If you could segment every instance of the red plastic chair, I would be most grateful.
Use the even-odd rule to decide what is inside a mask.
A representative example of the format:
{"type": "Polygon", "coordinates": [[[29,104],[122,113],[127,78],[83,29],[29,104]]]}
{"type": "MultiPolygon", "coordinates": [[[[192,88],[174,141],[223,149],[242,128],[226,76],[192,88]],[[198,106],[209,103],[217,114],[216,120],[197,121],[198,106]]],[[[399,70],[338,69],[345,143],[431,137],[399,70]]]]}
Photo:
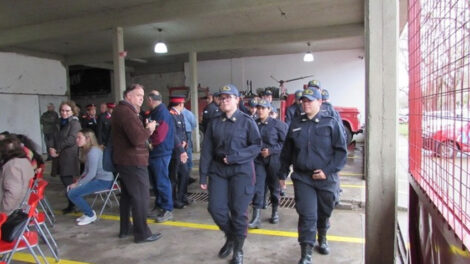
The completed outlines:
{"type": "MultiPolygon", "coordinates": [[[[55,240],[46,224],[47,214],[44,212],[39,212],[37,209],[33,216],[32,220],[29,225],[35,227],[50,250],[57,262],[59,261],[59,251],[58,246],[55,240]]],[[[34,192],[38,197],[41,201],[43,199],[46,186],[48,185],[48,182],[42,179],[39,179],[35,188],[34,187],[34,192]]],[[[29,203],[33,202],[30,199],[29,203]]]]}
{"type": "MultiPolygon", "coordinates": [[[[0,255],[4,255],[2,260],[8,264],[10,263],[15,252],[26,249],[32,254],[36,262],[40,264],[38,257],[34,248],[36,248],[46,264],[48,262],[42,251],[39,246],[38,232],[32,231],[27,231],[27,226],[25,226],[22,231],[18,239],[12,242],[7,242],[0,239],[0,255]]],[[[36,194],[32,193],[29,200],[28,221],[32,220],[36,211],[40,198],[36,194]]]]}

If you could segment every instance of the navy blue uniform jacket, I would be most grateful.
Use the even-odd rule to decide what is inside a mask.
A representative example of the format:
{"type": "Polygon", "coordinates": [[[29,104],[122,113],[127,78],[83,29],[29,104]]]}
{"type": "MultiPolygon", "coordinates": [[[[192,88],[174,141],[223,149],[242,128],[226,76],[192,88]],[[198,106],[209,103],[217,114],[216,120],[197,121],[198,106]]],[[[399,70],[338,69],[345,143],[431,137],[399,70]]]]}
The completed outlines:
{"type": "Polygon", "coordinates": [[[225,113],[217,117],[210,122],[207,128],[204,139],[201,153],[200,166],[200,184],[207,184],[207,176],[209,173],[212,162],[222,162],[223,158],[227,157],[229,165],[239,165],[253,162],[255,158],[259,153],[261,148],[261,137],[255,122],[251,117],[239,110],[237,110],[230,119],[226,117],[225,113]]]}
{"type": "Polygon", "coordinates": [[[284,180],[288,174],[290,165],[293,164],[294,168],[294,172],[292,178],[311,184],[322,181],[322,184],[335,183],[334,185],[338,184],[338,178],[337,173],[344,167],[347,157],[346,143],[341,131],[340,124],[332,117],[320,111],[314,118],[308,119],[306,115],[292,120],[281,154],[281,169],[279,177],[284,180]],[[327,177],[327,180],[312,180],[313,171],[321,168],[327,177]]]}

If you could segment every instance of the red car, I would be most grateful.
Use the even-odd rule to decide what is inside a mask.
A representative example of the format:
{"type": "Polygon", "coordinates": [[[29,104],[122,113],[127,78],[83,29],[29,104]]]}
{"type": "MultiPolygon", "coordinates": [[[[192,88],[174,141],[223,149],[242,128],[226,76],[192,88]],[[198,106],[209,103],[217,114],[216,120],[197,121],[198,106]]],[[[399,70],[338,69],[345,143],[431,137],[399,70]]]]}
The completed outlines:
{"type": "Polygon", "coordinates": [[[470,152],[470,122],[455,121],[455,123],[445,125],[443,128],[434,132],[423,132],[423,148],[428,150],[432,150],[437,156],[444,158],[452,158],[456,156],[457,152],[470,152]]]}

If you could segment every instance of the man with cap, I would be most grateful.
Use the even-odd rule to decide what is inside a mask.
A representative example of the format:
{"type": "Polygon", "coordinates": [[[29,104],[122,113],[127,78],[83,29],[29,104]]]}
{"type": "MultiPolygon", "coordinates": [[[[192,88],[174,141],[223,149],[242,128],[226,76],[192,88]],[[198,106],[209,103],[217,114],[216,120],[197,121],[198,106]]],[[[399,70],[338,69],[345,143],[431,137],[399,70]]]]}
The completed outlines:
{"type": "Polygon", "coordinates": [[[186,133],[185,122],[182,112],[184,108],[185,96],[183,95],[170,96],[169,111],[174,120],[175,132],[175,144],[169,166],[169,173],[172,186],[173,202],[175,208],[181,209],[189,203],[186,196],[189,174],[187,163],[188,156],[186,152],[188,140],[186,133]]]}
{"type": "Polygon", "coordinates": [[[175,134],[174,120],[163,102],[160,93],[156,90],[151,90],[147,97],[147,101],[150,111],[146,119],[156,121],[158,125],[153,133],[150,137],[149,142],[151,145],[151,150],[149,156],[149,168],[150,180],[154,189],[155,199],[155,204],[151,214],[157,222],[163,222],[173,219],[173,206],[172,187],[169,175],[169,166],[175,143],[175,134]]]}
{"type": "Polygon", "coordinates": [[[301,99],[302,94],[302,90],[297,90],[295,93],[295,100],[294,104],[293,104],[287,108],[286,113],[285,123],[289,126],[292,120],[293,119],[300,116],[302,112],[303,112],[300,97],[301,99]]]}
{"type": "Polygon", "coordinates": [[[111,119],[112,113],[115,107],[115,104],[111,102],[112,103],[106,103],[105,105],[106,107],[106,111],[98,116],[98,121],[97,136],[98,142],[100,145],[107,146],[110,138],[111,132],[111,119]]]}
{"type": "Polygon", "coordinates": [[[257,110],[258,101],[255,99],[253,98],[249,100],[248,103],[247,109],[248,109],[250,113],[249,114],[254,120],[258,119],[257,110]]]}
{"type": "Polygon", "coordinates": [[[320,81],[316,80],[312,80],[308,82],[307,87],[308,88],[312,89],[315,88],[321,90],[321,88],[320,81]]]}
{"type": "MultiPolygon", "coordinates": [[[[273,98],[273,93],[271,89],[270,88],[266,88],[263,94],[262,99],[265,100],[271,104],[272,104],[273,98]]],[[[270,116],[274,118],[277,118],[278,116],[278,109],[275,107],[271,105],[271,109],[270,116]]]]}
{"type": "MultiPolygon", "coordinates": [[[[338,173],[346,163],[347,153],[346,144],[339,123],[332,117],[320,111],[322,100],[320,91],[316,89],[305,89],[301,97],[304,114],[301,118],[293,119],[288,132],[281,154],[281,161],[280,178],[284,180],[289,171],[289,167],[292,163],[294,171],[291,176],[293,180],[296,204],[296,210],[299,215],[298,230],[299,235],[298,240],[301,247],[301,257],[299,264],[311,263],[312,249],[315,243],[316,234],[318,229],[318,251],[322,254],[328,254],[329,250],[326,235],[329,225],[329,218],[334,208],[339,182],[338,173]]],[[[281,185],[285,185],[285,181],[281,180],[281,185]]]]}
{"type": "Polygon", "coordinates": [[[280,187],[278,175],[280,167],[280,154],[287,132],[287,127],[285,123],[277,119],[274,119],[269,116],[271,109],[271,104],[265,100],[260,100],[257,105],[257,110],[259,118],[256,120],[262,140],[262,144],[260,152],[255,161],[256,182],[255,189],[255,194],[252,201],[253,207],[253,211],[252,218],[249,224],[249,228],[261,228],[261,218],[260,213],[265,201],[266,184],[270,192],[270,198],[272,206],[272,211],[270,223],[277,224],[279,220],[278,208],[280,199],[280,187]]]}
{"type": "Polygon", "coordinates": [[[87,128],[93,130],[96,136],[98,134],[97,129],[98,127],[96,113],[96,106],[93,104],[88,104],[86,107],[86,114],[82,116],[82,121],[81,125],[83,129],[87,128]]]}
{"type": "MultiPolygon", "coordinates": [[[[330,103],[322,103],[320,110],[321,111],[333,117],[340,124],[343,136],[344,136],[347,144],[349,143],[348,138],[343,125],[342,120],[339,114],[330,103]]],[[[321,86],[319,81],[317,80],[312,80],[308,83],[308,87],[312,89],[315,89],[321,92],[323,98],[324,95],[325,96],[328,100],[329,96],[329,94],[327,90],[323,96],[323,91],[324,90],[321,86]]]]}
{"type": "Polygon", "coordinates": [[[247,233],[247,210],[253,196],[255,181],[254,166],[253,162],[261,148],[261,138],[255,122],[252,118],[238,110],[239,96],[238,90],[233,84],[228,84],[220,88],[220,108],[223,114],[212,120],[207,127],[201,152],[200,167],[200,185],[203,190],[208,189],[209,193],[209,200],[208,209],[214,221],[225,234],[227,240],[217,255],[221,258],[225,258],[233,251],[233,256],[230,263],[235,264],[243,263],[243,246],[247,233]]]}
{"type": "Polygon", "coordinates": [[[201,130],[202,130],[204,134],[206,130],[210,121],[215,118],[221,115],[222,114],[219,108],[219,96],[218,92],[217,92],[213,94],[213,101],[204,108],[203,113],[201,125],[201,130]]]}

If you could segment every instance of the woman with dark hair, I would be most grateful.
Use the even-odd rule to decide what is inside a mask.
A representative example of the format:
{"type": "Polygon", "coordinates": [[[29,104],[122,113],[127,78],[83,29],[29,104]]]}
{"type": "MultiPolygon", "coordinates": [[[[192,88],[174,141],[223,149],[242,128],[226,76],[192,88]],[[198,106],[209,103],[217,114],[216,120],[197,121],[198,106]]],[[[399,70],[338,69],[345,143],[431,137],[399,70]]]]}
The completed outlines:
{"type": "Polygon", "coordinates": [[[19,139],[22,144],[24,152],[25,152],[26,156],[31,163],[32,166],[35,172],[37,172],[37,170],[44,162],[42,156],[36,151],[37,147],[37,146],[30,138],[25,135],[19,134],[14,135],[19,139]]]}
{"type": "Polygon", "coordinates": [[[83,196],[91,194],[97,191],[105,190],[110,188],[113,182],[113,173],[103,170],[103,151],[99,146],[94,132],[90,129],[84,129],[77,133],[76,142],[77,146],[81,149],[80,156],[80,160],[84,162],[85,166],[84,171],[78,181],[68,186],[68,190],[67,194],[69,198],[83,213],[82,217],[77,218],[77,225],[87,225],[95,221],[97,217],[95,212],[84,199],[83,196]]]}
{"type": "Polygon", "coordinates": [[[12,212],[19,207],[25,196],[28,188],[30,179],[34,177],[34,172],[30,162],[27,158],[22,145],[19,139],[13,136],[8,136],[0,142],[1,169],[0,178],[0,211],[9,215],[12,212]]]}
{"type": "MultiPolygon", "coordinates": [[[[59,110],[60,110],[60,131],[54,136],[53,141],[48,143],[50,156],[54,158],[58,157],[58,170],[62,183],[66,187],[73,183],[73,177],[79,175],[80,171],[78,153],[78,147],[75,142],[77,134],[81,129],[81,126],[77,116],[78,110],[74,102],[72,101],[66,101],[61,103],[59,110]]],[[[74,205],[68,198],[68,206],[63,211],[64,214],[71,213],[74,209],[74,205]]]]}

